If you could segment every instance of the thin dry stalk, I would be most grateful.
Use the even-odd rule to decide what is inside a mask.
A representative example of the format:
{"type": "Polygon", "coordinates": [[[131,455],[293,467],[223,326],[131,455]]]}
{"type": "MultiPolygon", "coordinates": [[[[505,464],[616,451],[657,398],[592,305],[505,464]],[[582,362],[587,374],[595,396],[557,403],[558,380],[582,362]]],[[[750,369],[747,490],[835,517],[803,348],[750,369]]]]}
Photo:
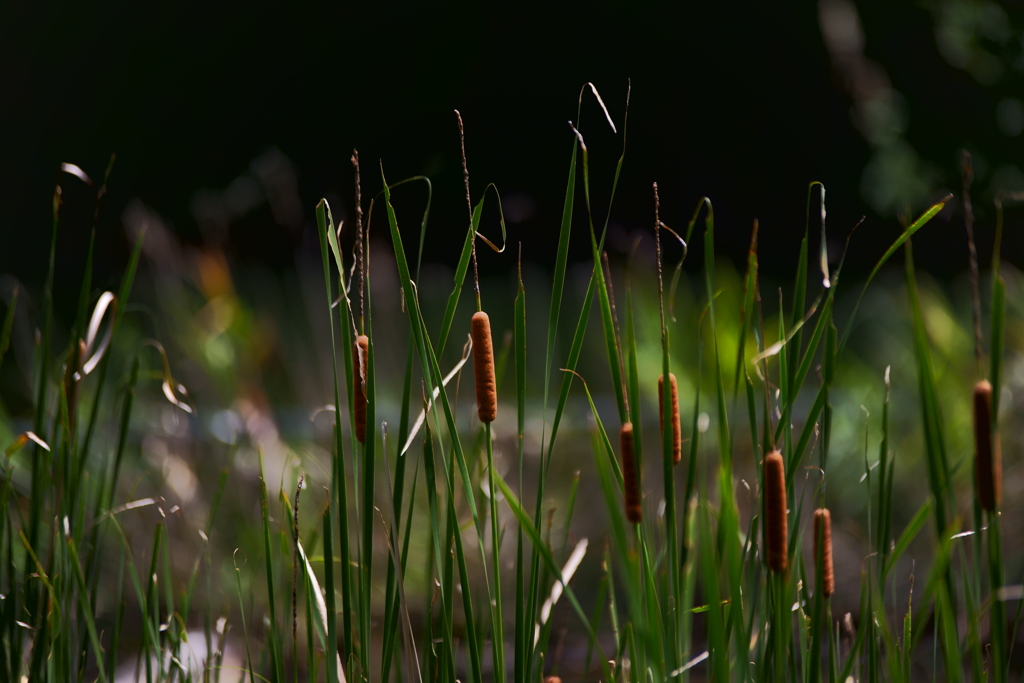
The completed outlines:
{"type": "Polygon", "coordinates": [[[359,328],[362,329],[364,318],[364,297],[365,277],[363,227],[363,213],[361,203],[361,184],[359,158],[358,149],[354,149],[350,160],[354,169],[356,228],[356,234],[354,250],[358,277],[359,323],[359,328]]]}

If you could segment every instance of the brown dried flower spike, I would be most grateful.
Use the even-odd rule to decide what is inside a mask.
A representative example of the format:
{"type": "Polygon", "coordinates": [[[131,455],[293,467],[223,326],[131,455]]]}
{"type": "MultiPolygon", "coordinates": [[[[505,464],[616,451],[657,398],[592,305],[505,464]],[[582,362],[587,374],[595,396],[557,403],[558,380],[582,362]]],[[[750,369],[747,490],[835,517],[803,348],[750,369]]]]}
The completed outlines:
{"type": "Polygon", "coordinates": [[[975,456],[975,471],[979,504],[987,511],[992,512],[1000,505],[1002,489],[1001,472],[1001,452],[998,434],[993,432],[991,411],[992,385],[986,380],[981,380],[974,387],[974,431],[976,451],[975,456]]]}
{"type": "Polygon", "coordinates": [[[622,463],[626,516],[630,522],[636,524],[642,522],[642,511],[640,489],[635,457],[633,427],[632,422],[627,422],[622,425],[620,432],[620,444],[622,463]]]}
{"type": "MultiPolygon", "coordinates": [[[[671,409],[672,441],[672,452],[673,464],[678,464],[681,460],[681,439],[680,416],[677,383],[675,373],[669,373],[670,385],[671,409]]],[[[660,419],[660,430],[664,433],[664,374],[658,380],[659,411],[660,419]]]]}
{"type": "Polygon", "coordinates": [[[764,498],[765,521],[764,527],[767,565],[773,571],[779,573],[785,572],[787,568],[787,546],[788,540],[786,488],[783,457],[778,451],[772,451],[764,460],[764,498]]]}
{"type": "Polygon", "coordinates": [[[473,345],[475,386],[479,420],[484,423],[490,423],[496,419],[497,405],[495,369],[491,334],[488,315],[484,311],[479,311],[472,316],[471,330],[473,345]]]}
{"type": "Polygon", "coordinates": [[[814,549],[816,562],[821,562],[821,585],[822,595],[828,599],[833,593],[835,588],[835,582],[832,550],[831,519],[830,511],[826,508],[821,508],[815,511],[814,520],[814,549]]]}
{"type": "Polygon", "coordinates": [[[354,370],[353,395],[353,407],[356,437],[359,442],[365,444],[366,436],[366,423],[367,401],[364,391],[368,353],[368,347],[369,341],[367,335],[359,335],[354,344],[354,356],[353,360],[354,370]]]}

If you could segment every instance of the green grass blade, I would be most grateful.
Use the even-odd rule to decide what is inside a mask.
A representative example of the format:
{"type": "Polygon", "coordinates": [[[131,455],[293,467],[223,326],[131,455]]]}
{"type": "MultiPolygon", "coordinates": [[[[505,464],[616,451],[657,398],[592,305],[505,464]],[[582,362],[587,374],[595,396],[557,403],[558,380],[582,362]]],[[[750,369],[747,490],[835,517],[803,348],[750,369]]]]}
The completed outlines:
{"type": "Polygon", "coordinates": [[[281,652],[279,624],[276,615],[275,587],[273,561],[273,549],[271,543],[270,524],[267,489],[264,473],[262,451],[260,451],[260,498],[264,544],[265,563],[268,598],[269,622],[269,647],[272,666],[272,683],[284,683],[283,670],[283,663],[281,659],[281,652]]]}
{"type": "MultiPolygon", "coordinates": [[[[557,566],[553,556],[534,525],[519,503],[518,499],[501,476],[497,474],[496,483],[519,524],[533,545],[535,550],[543,561],[547,569],[556,577],[561,577],[561,568],[557,566]]],[[[591,639],[596,641],[597,637],[572,588],[563,582],[564,593],[574,609],[591,639]]],[[[611,680],[606,661],[602,654],[601,659],[603,663],[602,670],[607,680],[611,680]]]]}
{"type": "Polygon", "coordinates": [[[906,227],[894,243],[889,247],[870,272],[857,299],[839,345],[840,354],[844,349],[855,320],[857,311],[870,284],[881,268],[895,252],[921,228],[939,213],[944,207],[951,195],[941,202],[937,203],[929,208],[910,225],[906,227]]]}
{"type": "Polygon", "coordinates": [[[88,599],[88,589],[73,538],[67,538],[67,545],[75,581],[78,591],[83,616],[94,653],[95,662],[101,682],[107,680],[104,664],[103,651],[97,631],[93,614],[93,608],[88,599]]]}
{"type": "MultiPolygon", "coordinates": [[[[352,628],[351,564],[348,531],[348,500],[344,458],[344,447],[341,429],[341,409],[333,312],[331,308],[332,297],[330,267],[328,253],[329,249],[334,252],[339,272],[339,288],[344,296],[343,268],[340,250],[336,248],[337,238],[329,206],[324,199],[316,206],[316,213],[326,291],[328,318],[331,330],[332,372],[335,406],[334,449],[334,465],[335,475],[332,484],[338,503],[340,542],[341,578],[343,613],[343,633],[344,655],[346,659],[353,649],[352,628]]],[[[349,335],[346,323],[348,307],[344,300],[339,306],[342,318],[341,323],[343,345],[346,350],[346,370],[351,376],[351,344],[346,343],[349,335]]],[[[349,390],[349,405],[352,405],[351,380],[349,390]]]]}
{"type": "Polygon", "coordinates": [[[323,534],[325,566],[324,570],[325,582],[325,592],[327,619],[326,650],[325,658],[329,683],[335,683],[339,680],[337,668],[338,657],[336,627],[337,617],[335,604],[333,534],[330,504],[329,502],[323,514],[323,534]]]}
{"type": "Polygon", "coordinates": [[[882,580],[888,577],[897,562],[910,545],[916,536],[927,522],[932,512],[933,499],[929,498],[921,506],[894,545],[892,551],[886,559],[882,573],[882,580]]]}

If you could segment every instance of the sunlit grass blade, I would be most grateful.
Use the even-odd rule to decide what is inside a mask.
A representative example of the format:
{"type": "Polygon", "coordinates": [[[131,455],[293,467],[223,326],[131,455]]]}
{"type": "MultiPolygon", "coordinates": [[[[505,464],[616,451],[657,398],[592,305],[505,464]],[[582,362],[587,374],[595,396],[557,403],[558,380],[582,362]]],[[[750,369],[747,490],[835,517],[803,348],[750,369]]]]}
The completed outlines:
{"type": "Polygon", "coordinates": [[[885,559],[881,575],[883,581],[887,578],[896,564],[909,547],[916,536],[927,522],[932,512],[933,498],[928,498],[918,510],[899,538],[892,546],[892,550],[885,559]]]}
{"type": "Polygon", "coordinates": [[[235,570],[235,576],[238,602],[243,632],[243,639],[245,646],[247,667],[249,675],[249,679],[250,683],[255,683],[255,673],[252,661],[248,632],[248,623],[245,616],[243,593],[240,569],[236,565],[235,570]]]}
{"type": "Polygon", "coordinates": [[[281,648],[276,610],[273,552],[271,541],[267,488],[264,473],[262,452],[260,452],[260,499],[264,545],[266,579],[268,596],[269,626],[268,632],[270,657],[272,668],[272,683],[284,683],[283,664],[281,658],[281,648]]]}
{"type": "MultiPolygon", "coordinates": [[[[518,499],[501,476],[497,474],[496,479],[497,485],[521,527],[533,545],[535,551],[540,557],[548,570],[556,577],[561,577],[561,569],[556,563],[549,549],[542,539],[539,533],[519,503],[518,499]]],[[[597,637],[572,588],[563,582],[564,593],[581,621],[588,635],[592,640],[596,641],[597,637]]],[[[603,674],[610,681],[610,673],[602,652],[603,674]]]]}
{"type": "Polygon", "coordinates": [[[891,256],[921,228],[933,218],[945,207],[945,203],[953,196],[948,194],[942,201],[934,204],[905,229],[896,240],[886,251],[870,272],[855,303],[839,345],[840,354],[845,347],[854,323],[858,309],[868,288],[876,275],[891,256]]]}
{"type": "MultiPolygon", "coordinates": [[[[110,332],[112,342],[123,320],[140,258],[146,233],[144,228],[135,237],[135,243],[125,271],[121,281],[115,301],[116,307],[110,323],[110,332]]],[[[102,401],[103,389],[105,384],[112,353],[106,353],[100,362],[93,401],[85,436],[81,446],[81,456],[83,463],[89,452],[102,401]]]]}
{"type": "MultiPolygon", "coordinates": [[[[343,270],[340,252],[336,247],[337,239],[329,206],[324,199],[316,206],[316,213],[326,291],[328,316],[331,332],[332,373],[335,407],[335,425],[333,430],[334,472],[332,487],[338,502],[340,544],[343,638],[345,659],[353,650],[352,623],[351,568],[349,540],[347,480],[344,459],[344,447],[341,429],[341,407],[333,313],[330,305],[333,300],[328,249],[334,252],[339,272],[339,292],[345,299],[343,270]]],[[[348,308],[346,300],[341,302],[341,328],[344,348],[351,349],[347,341],[349,335],[346,324],[348,308]]],[[[352,367],[349,349],[346,368],[352,367]]],[[[349,391],[349,404],[351,405],[351,385],[349,391]]]]}

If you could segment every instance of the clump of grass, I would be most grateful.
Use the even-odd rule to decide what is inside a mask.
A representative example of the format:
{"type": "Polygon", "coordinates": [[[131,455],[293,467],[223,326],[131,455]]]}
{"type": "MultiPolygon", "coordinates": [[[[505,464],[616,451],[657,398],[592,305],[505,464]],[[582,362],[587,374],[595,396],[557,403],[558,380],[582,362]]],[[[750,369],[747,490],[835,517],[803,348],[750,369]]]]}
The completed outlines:
{"type": "MultiPolygon", "coordinates": [[[[873,268],[859,296],[891,256],[903,245],[930,494],[896,539],[892,538],[894,460],[890,451],[887,371],[878,468],[866,461],[869,554],[861,583],[836,586],[831,521],[824,484],[798,486],[811,453],[821,452],[815,470],[836,476],[828,457],[835,421],[847,419],[831,401],[859,297],[841,336],[834,316],[842,262],[832,271],[824,225],[824,189],[812,182],[790,309],[780,291],[777,330],[762,310],[755,222],[735,335],[716,275],[714,213],[706,197],[679,234],[665,225],[656,183],[653,200],[656,285],[628,265],[624,298],[612,295],[613,263],[604,246],[625,152],[625,132],[604,223],[594,220],[587,148],[580,123],[584,94],[591,93],[614,133],[620,132],[594,86],[586,84],[567,141],[572,143],[542,367],[527,366],[527,293],[520,273],[513,311],[513,340],[497,350],[481,299],[476,240],[501,251],[482,234],[483,206],[492,184],[472,203],[462,117],[458,119],[468,220],[438,338],[420,305],[417,279],[433,189],[428,180],[416,258],[407,255],[391,193],[421,176],[389,184],[384,175],[363,222],[358,153],[353,152],[355,215],[352,253],[346,253],[326,200],[316,206],[330,338],[334,425],[323,462],[307,459],[276,482],[266,482],[260,453],[259,540],[247,550],[260,561],[235,564],[236,611],[223,614],[245,641],[248,681],[448,682],[561,683],[561,677],[604,682],[687,681],[692,674],[718,680],[817,681],[911,679],[911,663],[929,659],[921,646],[928,620],[946,679],[959,680],[966,657],[977,678],[1006,681],[1013,650],[1007,647],[999,508],[1001,468],[997,424],[1005,318],[1005,286],[998,274],[1001,203],[994,256],[990,369],[975,391],[976,500],[973,533],[964,537],[925,321],[917,291],[909,239],[943,208],[939,202],[907,226],[873,268]],[[397,440],[390,439],[374,367],[374,318],[393,313],[371,298],[368,237],[376,201],[383,201],[409,331],[397,440]],[[575,382],[588,401],[596,467],[575,477],[566,495],[547,481],[575,382]],[[592,261],[587,288],[564,353],[557,344],[574,207],[583,195],[592,261]],[[935,555],[922,591],[903,616],[902,636],[892,627],[896,565],[929,519],[936,523],[935,555]],[[595,304],[619,432],[619,444],[578,369],[595,304]],[[574,508],[586,472],[594,472],[608,511],[603,551],[586,556],[595,540],[575,537],[574,508]],[[495,421],[507,356],[515,360],[516,432],[518,467],[503,468],[495,421]],[[448,338],[471,337],[478,423],[457,420],[455,394],[469,350],[453,368],[443,367],[448,338]],[[672,312],[676,283],[690,245],[704,239],[692,328],[679,323],[672,312]],[[642,343],[661,341],[657,389],[659,440],[645,439],[645,412],[652,404],[642,343]],[[821,279],[808,277],[811,200],[821,190],[821,279]],[[564,630],[586,639],[586,662],[563,662],[558,609],[578,620],[564,630]],[[737,471],[747,445],[746,424],[758,478],[746,520],[737,471]],[[840,640],[830,606],[838,588],[843,599],[861,601],[849,639],[840,640]],[[813,499],[814,573],[803,563],[804,503],[813,499]],[[542,423],[536,472],[526,469],[528,418],[542,423]],[[476,310],[466,329],[457,305],[471,268],[476,310]],[[644,457],[660,462],[663,492],[644,491],[644,457]],[[596,594],[578,595],[577,569],[588,566],[600,576],[596,594]],[[541,412],[527,408],[527,381],[543,372],[541,412]],[[813,368],[822,370],[806,415],[796,415],[813,368]],[[657,326],[635,297],[657,286],[657,326]],[[318,515],[298,514],[302,481],[311,482],[302,504],[318,504],[318,515]],[[693,405],[691,433],[684,436],[680,406],[693,405]],[[423,596],[422,612],[409,615],[413,592],[423,596]],[[722,355],[736,359],[734,377],[723,371],[722,355]],[[678,257],[667,288],[662,264],[678,257]],[[559,379],[558,400],[548,402],[552,375],[559,379]],[[695,359],[677,342],[690,334],[695,359]],[[284,491],[298,480],[293,505],[284,491]],[[514,587],[514,611],[502,598],[514,587]]],[[[135,661],[148,682],[217,680],[216,655],[198,673],[183,667],[198,575],[216,575],[209,553],[185,583],[174,575],[168,522],[153,524],[142,574],[119,516],[133,508],[119,479],[131,432],[134,400],[152,376],[174,410],[191,411],[160,342],[141,342],[160,351],[160,367],[149,369],[137,349],[118,392],[100,400],[108,359],[89,378],[92,329],[83,337],[93,292],[90,247],[77,317],[65,349],[52,350],[52,276],[60,203],[58,191],[37,361],[34,425],[5,454],[0,485],[0,680],[110,680],[121,656],[125,605],[137,608],[141,647],[135,661]],[[109,418],[118,438],[115,452],[87,455],[93,425],[109,418]],[[107,574],[119,577],[114,600],[105,595],[107,574]],[[120,605],[108,632],[103,604],[120,605]],[[79,430],[77,415],[90,408],[87,429],[79,430]],[[101,531],[117,531],[116,554],[101,531]],[[134,605],[121,596],[125,575],[134,605]]],[[[109,324],[116,339],[140,251],[137,244],[109,324]]],[[[9,308],[0,337],[1,361],[15,317],[9,308]]],[[[203,616],[208,644],[214,612],[209,587],[203,616]]],[[[203,533],[212,534],[225,473],[203,533]]],[[[503,305],[496,297],[489,310],[499,322],[503,305]]]]}

